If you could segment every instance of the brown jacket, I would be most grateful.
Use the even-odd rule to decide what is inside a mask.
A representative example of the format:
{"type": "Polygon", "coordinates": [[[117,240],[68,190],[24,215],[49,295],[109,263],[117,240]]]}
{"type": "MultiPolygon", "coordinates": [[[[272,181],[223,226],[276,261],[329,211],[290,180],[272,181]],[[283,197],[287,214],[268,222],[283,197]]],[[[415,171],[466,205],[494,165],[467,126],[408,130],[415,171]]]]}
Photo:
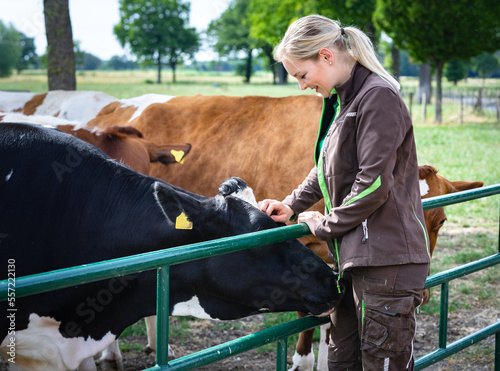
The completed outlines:
{"type": "MultiPolygon", "coordinates": [[[[412,123],[407,109],[398,92],[387,82],[361,65],[357,62],[349,80],[341,86],[335,87],[336,93],[324,100],[322,119],[318,143],[327,130],[322,153],[323,159],[323,171],[332,208],[323,221],[315,226],[314,235],[323,240],[328,240],[333,258],[338,259],[341,271],[353,267],[394,265],[416,263],[428,263],[430,259],[428,240],[423,214],[418,182],[418,168],[412,123]],[[340,102],[340,110],[334,122],[335,102],[340,102]]],[[[297,214],[307,209],[323,197],[318,180],[316,166],[304,181],[284,202],[297,214]]],[[[317,143],[316,154],[316,164],[322,149],[317,143]]]]}

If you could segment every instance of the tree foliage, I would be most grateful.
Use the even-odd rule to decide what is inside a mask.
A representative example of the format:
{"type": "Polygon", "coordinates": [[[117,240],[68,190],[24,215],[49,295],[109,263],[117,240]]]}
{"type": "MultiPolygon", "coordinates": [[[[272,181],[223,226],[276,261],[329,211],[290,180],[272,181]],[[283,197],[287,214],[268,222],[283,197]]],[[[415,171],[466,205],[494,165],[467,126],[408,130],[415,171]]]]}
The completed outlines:
{"type": "Polygon", "coordinates": [[[21,52],[17,63],[16,68],[19,74],[23,70],[24,70],[31,66],[35,68],[39,67],[39,59],[36,53],[36,50],[34,42],[34,38],[27,37],[24,33],[20,33],[20,40],[21,52]]]}
{"type": "Polygon", "coordinates": [[[183,62],[183,58],[192,58],[200,46],[199,37],[194,28],[188,27],[190,4],[184,3],[180,0],[120,0],[120,23],[114,27],[114,32],[123,46],[129,45],[133,54],[137,56],[139,61],[146,64],[156,64],[158,68],[158,77],[157,82],[161,84],[161,71],[163,63],[167,63],[173,71],[173,82],[175,82],[175,71],[178,65],[183,62]]]}
{"type": "Polygon", "coordinates": [[[245,78],[244,82],[249,83],[252,72],[252,52],[256,45],[256,41],[250,35],[250,24],[248,16],[249,6],[250,0],[233,0],[219,18],[210,23],[207,32],[209,38],[216,40],[212,46],[219,55],[226,56],[240,52],[244,52],[246,56],[245,66],[241,69],[245,78]]]}
{"type": "Polygon", "coordinates": [[[500,3],[496,0],[443,0],[439,2],[432,0],[413,1],[409,0],[377,0],[377,5],[374,17],[376,24],[384,31],[388,33],[399,48],[407,50],[413,59],[422,63],[430,61],[435,69],[437,78],[436,121],[441,123],[441,81],[444,63],[454,58],[468,59],[482,52],[492,52],[500,48],[500,24],[497,19],[500,12],[500,3]]]}
{"type": "MultiPolygon", "coordinates": [[[[372,15],[375,8],[375,0],[351,0],[343,1],[321,0],[298,1],[296,0],[250,0],[249,10],[250,34],[255,41],[256,39],[260,48],[267,47],[266,55],[271,59],[273,47],[279,42],[292,22],[301,17],[311,14],[320,14],[333,19],[339,20],[342,24],[355,26],[363,30],[371,37],[373,42],[378,38],[378,33],[375,28],[372,19],[372,15]]],[[[279,74],[280,82],[284,84],[286,75],[279,74]]],[[[285,71],[281,68],[282,73],[285,71]]]]}
{"type": "Polygon", "coordinates": [[[494,54],[486,53],[482,53],[474,58],[473,63],[473,70],[478,73],[478,75],[484,79],[490,76],[493,72],[499,68],[500,64],[498,58],[494,54]]]}
{"type": "Polygon", "coordinates": [[[14,68],[21,55],[20,34],[12,25],[6,26],[0,19],[0,77],[7,77],[11,75],[14,68]]]}
{"type": "Polygon", "coordinates": [[[453,82],[455,86],[459,80],[464,79],[467,75],[467,65],[466,61],[456,58],[451,60],[445,65],[444,74],[448,81],[453,82]]]}

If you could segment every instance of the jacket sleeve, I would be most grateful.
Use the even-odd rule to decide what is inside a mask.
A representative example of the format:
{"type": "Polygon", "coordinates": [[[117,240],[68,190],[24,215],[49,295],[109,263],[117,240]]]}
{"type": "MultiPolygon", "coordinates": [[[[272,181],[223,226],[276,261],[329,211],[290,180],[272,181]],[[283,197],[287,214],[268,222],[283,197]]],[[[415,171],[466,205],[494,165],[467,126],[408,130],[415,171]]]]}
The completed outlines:
{"type": "Polygon", "coordinates": [[[283,201],[283,203],[291,207],[295,214],[292,220],[299,214],[307,209],[323,198],[323,196],[318,182],[317,175],[317,170],[315,166],[306,178],[298,188],[293,191],[291,195],[287,196],[283,201]]]}
{"type": "Polygon", "coordinates": [[[314,232],[319,239],[325,240],[340,237],[360,224],[387,200],[394,183],[394,171],[398,149],[404,140],[406,130],[402,114],[402,103],[398,95],[389,88],[381,87],[370,90],[362,99],[357,109],[356,140],[356,152],[358,163],[358,171],[349,193],[343,200],[340,206],[334,206],[321,223],[317,223],[314,232]]]}

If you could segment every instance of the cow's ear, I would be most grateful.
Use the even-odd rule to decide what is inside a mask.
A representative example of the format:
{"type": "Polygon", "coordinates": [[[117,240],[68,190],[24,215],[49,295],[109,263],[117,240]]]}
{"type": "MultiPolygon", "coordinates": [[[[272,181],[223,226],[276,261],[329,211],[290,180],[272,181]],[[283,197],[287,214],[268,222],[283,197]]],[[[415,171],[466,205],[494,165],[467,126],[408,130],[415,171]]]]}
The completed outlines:
{"type": "Polygon", "coordinates": [[[173,223],[176,229],[185,230],[189,230],[193,228],[193,224],[179,199],[176,192],[173,188],[162,182],[156,181],[154,184],[154,195],[166,218],[173,223]]]}

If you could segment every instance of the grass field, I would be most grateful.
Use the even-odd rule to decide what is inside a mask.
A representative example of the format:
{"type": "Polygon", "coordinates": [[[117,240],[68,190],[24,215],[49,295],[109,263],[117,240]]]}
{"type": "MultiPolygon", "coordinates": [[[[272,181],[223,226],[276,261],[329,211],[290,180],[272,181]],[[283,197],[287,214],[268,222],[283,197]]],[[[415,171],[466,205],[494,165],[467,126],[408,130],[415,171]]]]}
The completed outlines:
{"type": "MultiPolygon", "coordinates": [[[[476,113],[469,107],[465,109],[463,123],[459,124],[458,116],[459,104],[444,100],[443,123],[439,125],[433,123],[433,104],[429,107],[426,119],[422,120],[420,105],[413,105],[414,121],[418,158],[421,165],[428,164],[437,167],[442,175],[451,180],[483,181],[488,185],[500,183],[500,125],[495,112],[476,113]]],[[[94,72],[78,72],[77,89],[102,91],[118,98],[128,98],[149,93],[173,95],[233,95],[240,96],[251,95],[282,96],[309,93],[300,91],[296,83],[280,86],[272,85],[270,74],[263,73],[253,76],[251,84],[244,84],[241,77],[226,73],[205,73],[200,75],[192,71],[178,71],[178,83],[172,85],[170,72],[163,73],[163,84],[159,85],[150,82],[156,80],[156,72],[139,71],[111,72],[98,71],[94,72]]],[[[442,229],[433,259],[432,274],[498,252],[499,230],[499,195],[456,205],[445,207],[448,221],[442,229]]],[[[500,281],[500,270],[497,266],[483,271],[450,286],[450,311],[469,308],[473,305],[481,308],[489,307],[498,309],[500,305],[499,291],[500,281]]],[[[0,79],[0,90],[25,90],[40,93],[47,91],[46,75],[41,71],[28,71],[18,76],[0,79]]],[[[296,318],[294,313],[265,316],[262,328],[296,318]]],[[[439,309],[439,296],[435,292],[429,305],[421,309],[423,313],[437,313],[439,309]]],[[[459,88],[470,89],[482,86],[483,81],[469,79],[468,83],[460,83],[459,88]]],[[[417,85],[416,79],[402,79],[402,86],[409,87],[417,85]]],[[[181,324],[172,330],[181,339],[185,324],[181,324]]],[[[499,80],[486,82],[487,87],[500,88],[499,80]]],[[[289,339],[291,353],[296,339],[289,339]]]]}

